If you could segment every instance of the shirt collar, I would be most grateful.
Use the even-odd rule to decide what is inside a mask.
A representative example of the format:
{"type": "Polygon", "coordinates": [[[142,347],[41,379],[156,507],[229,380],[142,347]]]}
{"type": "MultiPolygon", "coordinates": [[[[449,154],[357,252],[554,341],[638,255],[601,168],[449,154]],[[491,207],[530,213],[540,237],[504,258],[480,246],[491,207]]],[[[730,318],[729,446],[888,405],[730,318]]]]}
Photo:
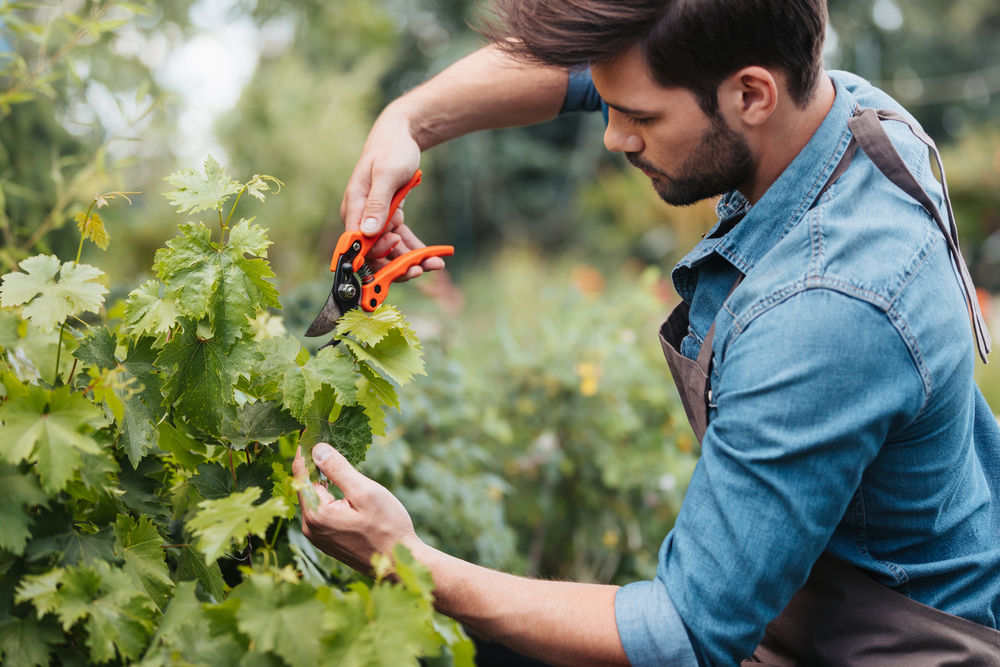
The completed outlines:
{"type": "Polygon", "coordinates": [[[693,286],[689,272],[713,253],[718,253],[746,275],[808,211],[845,151],[850,139],[847,123],[857,105],[852,96],[835,77],[831,77],[836,89],[836,100],[823,122],[803,149],[753,207],[740,192],[733,191],[723,196],[716,207],[720,220],[713,230],[674,268],[673,279],[679,294],[689,300],[687,293],[693,286]],[[723,224],[731,221],[734,216],[745,216],[731,231],[719,238],[713,238],[713,233],[723,224]]]}

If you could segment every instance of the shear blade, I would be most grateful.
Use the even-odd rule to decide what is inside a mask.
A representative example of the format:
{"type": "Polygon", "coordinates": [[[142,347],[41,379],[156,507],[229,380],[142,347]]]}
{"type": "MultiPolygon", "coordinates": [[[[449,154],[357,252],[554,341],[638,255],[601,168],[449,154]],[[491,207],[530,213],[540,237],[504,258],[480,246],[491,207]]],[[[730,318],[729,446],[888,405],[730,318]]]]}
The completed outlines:
{"type": "Polygon", "coordinates": [[[343,314],[336,302],[332,291],[320,313],[309,327],[305,333],[305,337],[314,337],[321,336],[330,332],[335,328],[338,320],[343,314]]]}

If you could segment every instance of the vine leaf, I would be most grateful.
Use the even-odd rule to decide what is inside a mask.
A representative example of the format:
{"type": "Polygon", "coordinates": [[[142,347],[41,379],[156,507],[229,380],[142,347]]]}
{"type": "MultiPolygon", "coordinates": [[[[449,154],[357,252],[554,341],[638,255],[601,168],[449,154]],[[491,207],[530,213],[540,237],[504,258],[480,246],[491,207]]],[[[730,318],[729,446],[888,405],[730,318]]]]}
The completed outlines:
{"type": "Polygon", "coordinates": [[[14,464],[26,459],[35,463],[45,491],[52,496],[64,489],[82,463],[81,453],[97,454],[101,452],[99,445],[86,431],[104,426],[109,422],[102,410],[68,386],[51,391],[30,385],[16,394],[8,389],[8,398],[0,407],[0,419],[4,422],[0,429],[0,458],[14,464]]]}
{"type": "Polygon", "coordinates": [[[399,329],[392,329],[376,345],[368,347],[346,337],[338,336],[358,359],[379,368],[400,385],[408,383],[414,375],[426,375],[420,345],[408,339],[405,333],[399,329]]]}
{"type": "Polygon", "coordinates": [[[399,329],[404,331],[408,334],[407,338],[412,341],[416,340],[411,329],[400,312],[394,306],[383,304],[370,314],[360,309],[352,309],[343,314],[337,324],[336,334],[342,336],[349,333],[359,341],[369,346],[376,345],[393,329],[399,329]]]}
{"type": "MultiPolygon", "coordinates": [[[[189,581],[197,579],[208,593],[213,597],[216,603],[222,602],[225,598],[225,585],[221,570],[217,563],[207,564],[204,557],[188,546],[179,547],[181,554],[178,560],[177,576],[182,581],[189,581]]],[[[174,598],[176,601],[178,593],[174,598]]]]}
{"type": "Polygon", "coordinates": [[[351,586],[343,601],[332,599],[328,602],[327,616],[335,627],[336,633],[324,646],[321,656],[322,665],[358,664],[373,667],[385,667],[416,664],[417,656],[437,654],[442,641],[430,624],[431,616],[419,603],[421,598],[403,587],[380,582],[369,589],[357,583],[351,586]]]}
{"type": "Polygon", "coordinates": [[[168,332],[175,324],[181,313],[180,308],[175,298],[169,296],[159,297],[160,283],[155,280],[149,280],[131,292],[125,304],[122,333],[143,334],[143,333],[162,334],[168,332]]]}
{"type": "Polygon", "coordinates": [[[255,503],[261,496],[261,489],[255,486],[218,500],[205,500],[198,504],[200,511],[187,523],[188,527],[198,539],[198,548],[205,556],[206,564],[212,564],[224,553],[232,541],[242,542],[248,535],[253,534],[262,537],[274,519],[284,515],[288,509],[283,500],[279,498],[273,498],[255,507],[255,503]]]}
{"type": "Polygon", "coordinates": [[[243,341],[228,348],[213,339],[199,338],[197,325],[193,320],[181,318],[182,328],[171,341],[165,344],[155,363],[158,367],[175,369],[163,387],[164,405],[172,405],[180,415],[197,427],[213,435],[220,435],[223,422],[235,420],[237,416],[233,392],[233,387],[240,376],[249,377],[250,364],[260,358],[253,341],[243,341]]]}
{"type": "Polygon", "coordinates": [[[62,642],[63,636],[55,622],[50,618],[39,620],[32,614],[27,614],[22,618],[8,617],[0,621],[0,657],[6,667],[47,667],[50,663],[50,654],[53,646],[62,642]]]}
{"type": "Polygon", "coordinates": [[[210,209],[220,210],[229,196],[239,193],[242,188],[241,184],[233,181],[215,159],[210,154],[204,162],[204,176],[193,169],[184,169],[163,179],[178,189],[164,194],[172,205],[177,206],[177,213],[188,211],[195,213],[210,209]]]}
{"type": "Polygon", "coordinates": [[[198,319],[208,314],[211,321],[215,339],[227,346],[241,336],[259,309],[281,308],[277,290],[268,279],[275,277],[265,260],[269,244],[263,229],[247,220],[242,220],[230,230],[229,240],[222,247],[212,242],[210,230],[199,222],[180,225],[182,235],[167,242],[167,248],[157,251],[154,267],[158,275],[167,285],[166,295],[174,297],[185,315],[198,319]],[[247,253],[259,258],[247,258],[247,253]]]}
{"type": "Polygon", "coordinates": [[[9,273],[3,276],[0,288],[0,305],[7,307],[24,305],[21,314],[44,333],[51,333],[55,327],[79,311],[98,312],[108,290],[96,281],[103,272],[89,265],[72,262],[61,264],[55,255],[38,255],[24,260],[18,265],[25,271],[9,273]]]}
{"type": "Polygon", "coordinates": [[[156,340],[149,336],[129,340],[124,361],[119,361],[114,354],[118,343],[116,335],[104,326],[94,328],[81,342],[73,355],[86,364],[106,371],[115,370],[115,377],[103,391],[95,390],[95,397],[107,400],[118,423],[121,434],[118,444],[126,453],[133,467],[137,467],[139,460],[154,446],[158,434],[156,424],[164,415],[161,390],[163,381],[156,366],[157,352],[152,348],[156,340]]]}
{"type": "Polygon", "coordinates": [[[342,405],[354,405],[357,401],[357,376],[354,370],[354,363],[348,356],[339,354],[334,348],[329,347],[320,350],[316,357],[310,359],[301,367],[295,362],[284,365],[283,376],[279,384],[283,397],[283,404],[293,415],[301,420],[305,415],[317,392],[324,386],[332,387],[337,402],[342,405]]]}
{"type": "Polygon", "coordinates": [[[363,407],[357,406],[345,406],[331,422],[331,413],[337,405],[332,388],[325,387],[317,394],[313,403],[308,409],[304,419],[306,429],[299,441],[307,463],[311,462],[311,448],[320,442],[324,442],[336,448],[353,465],[357,465],[364,460],[372,440],[372,429],[363,407]]]}
{"type": "Polygon", "coordinates": [[[273,485],[270,480],[272,469],[265,461],[259,460],[246,465],[235,468],[236,481],[234,487],[233,474],[229,469],[218,462],[204,463],[197,467],[198,474],[191,477],[188,481],[201,495],[205,500],[217,500],[228,497],[235,492],[241,492],[253,487],[259,488],[261,492],[257,505],[271,498],[273,485]]]}
{"type": "Polygon", "coordinates": [[[278,583],[271,575],[251,574],[246,582],[231,593],[241,602],[236,612],[237,626],[241,632],[254,640],[255,650],[273,652],[293,667],[313,667],[318,664],[321,645],[321,634],[313,629],[317,620],[323,616],[326,606],[315,597],[316,590],[307,584],[278,583]]]}
{"type": "Polygon", "coordinates": [[[363,407],[371,425],[373,435],[386,436],[385,417],[382,407],[389,404],[399,410],[399,399],[392,384],[380,376],[365,363],[360,361],[359,367],[361,374],[357,381],[357,403],[363,407]]]}
{"type": "Polygon", "coordinates": [[[106,250],[110,242],[110,237],[106,229],[103,221],[98,214],[94,213],[88,218],[87,214],[83,212],[78,212],[75,217],[78,228],[83,238],[91,241],[102,250],[106,250]]]}
{"type": "Polygon", "coordinates": [[[278,404],[272,401],[258,401],[252,404],[247,403],[239,408],[237,421],[224,423],[222,436],[227,439],[235,450],[243,450],[251,443],[258,442],[262,445],[267,445],[276,441],[283,435],[301,430],[303,425],[288,413],[278,404]]]}
{"type": "Polygon", "coordinates": [[[137,522],[128,515],[119,515],[114,526],[115,542],[115,553],[125,561],[125,570],[132,582],[150,598],[160,610],[164,609],[174,583],[171,579],[163,548],[163,540],[152,522],[147,517],[140,517],[137,522]]]}
{"type": "Polygon", "coordinates": [[[84,566],[53,570],[37,577],[25,576],[15,598],[19,602],[32,601],[40,615],[49,612],[55,613],[67,633],[77,622],[84,621],[87,634],[86,644],[90,650],[90,658],[97,663],[107,662],[115,658],[116,650],[123,660],[135,660],[139,658],[152,625],[152,621],[155,605],[137,589],[126,574],[105,562],[97,562],[96,567],[84,566]]]}
{"type": "Polygon", "coordinates": [[[23,552],[30,534],[31,519],[26,512],[26,508],[37,505],[46,504],[46,497],[40,488],[35,476],[29,472],[20,472],[16,466],[0,465],[0,547],[20,556],[23,552]]]}

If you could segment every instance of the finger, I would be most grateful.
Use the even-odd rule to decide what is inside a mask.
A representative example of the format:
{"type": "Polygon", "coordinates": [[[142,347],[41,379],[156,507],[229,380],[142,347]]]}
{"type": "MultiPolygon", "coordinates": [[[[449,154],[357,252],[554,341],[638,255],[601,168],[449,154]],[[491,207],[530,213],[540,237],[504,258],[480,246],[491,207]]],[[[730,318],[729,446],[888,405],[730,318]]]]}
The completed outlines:
{"type": "MultiPolygon", "coordinates": [[[[298,446],[295,457],[293,460],[293,475],[298,482],[304,486],[309,484],[309,474],[307,469],[305,460],[302,455],[301,446],[298,446]]],[[[324,505],[336,500],[322,484],[315,482],[311,484],[319,498],[319,504],[324,505]]],[[[307,509],[309,504],[303,502],[301,489],[298,493],[300,506],[304,513],[307,509]]]]}
{"type": "Polygon", "coordinates": [[[424,271],[433,271],[445,269],[445,261],[440,257],[431,257],[424,260],[420,265],[424,271]]]}
{"type": "Polygon", "coordinates": [[[361,217],[361,231],[368,236],[377,236],[386,224],[388,217],[388,212],[392,198],[396,191],[408,182],[409,177],[381,172],[373,167],[372,174],[372,182],[361,217]]]}
{"type": "Polygon", "coordinates": [[[375,243],[368,253],[366,257],[377,258],[383,258],[389,254],[401,241],[400,235],[389,232],[383,234],[375,243]]]}
{"type": "Polygon", "coordinates": [[[312,456],[319,470],[344,493],[345,497],[353,504],[353,500],[362,495],[366,487],[374,483],[354,468],[341,453],[326,443],[319,443],[313,447],[312,456]]]}
{"type": "Polygon", "coordinates": [[[351,176],[342,201],[340,211],[341,219],[348,231],[355,231],[359,229],[363,211],[371,186],[371,174],[370,163],[359,162],[351,176]]]}

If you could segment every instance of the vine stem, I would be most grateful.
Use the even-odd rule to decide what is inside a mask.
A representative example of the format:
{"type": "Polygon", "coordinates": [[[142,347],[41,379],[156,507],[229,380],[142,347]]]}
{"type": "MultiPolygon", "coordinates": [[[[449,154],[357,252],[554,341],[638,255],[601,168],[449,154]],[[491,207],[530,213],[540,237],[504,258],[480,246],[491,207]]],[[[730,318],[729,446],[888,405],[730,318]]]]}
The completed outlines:
{"type": "MultiPolygon", "coordinates": [[[[96,198],[91,203],[87,210],[81,232],[81,236],[75,260],[75,264],[79,264],[85,239],[87,227],[90,223],[92,209],[96,202],[96,198]]],[[[59,367],[64,333],[66,324],[64,320],[60,327],[59,338],[57,346],[57,353],[53,383],[54,385],[58,381],[59,373],[59,367]]],[[[72,370],[70,375],[72,376],[72,370]]]]}
{"type": "Polygon", "coordinates": [[[234,484],[234,491],[237,487],[237,480],[234,467],[233,460],[233,450],[229,448],[229,462],[232,476],[234,484]]]}
{"type": "Polygon", "coordinates": [[[279,520],[271,541],[271,542],[267,547],[269,551],[274,551],[274,547],[281,529],[285,517],[279,517],[279,520]]]}
{"type": "MultiPolygon", "coordinates": [[[[241,196],[244,191],[245,191],[246,187],[245,187],[238,193],[230,212],[224,225],[223,224],[224,229],[228,229],[229,224],[237,206],[241,196]]],[[[221,209],[220,211],[220,223],[221,221],[221,209]]]]}

